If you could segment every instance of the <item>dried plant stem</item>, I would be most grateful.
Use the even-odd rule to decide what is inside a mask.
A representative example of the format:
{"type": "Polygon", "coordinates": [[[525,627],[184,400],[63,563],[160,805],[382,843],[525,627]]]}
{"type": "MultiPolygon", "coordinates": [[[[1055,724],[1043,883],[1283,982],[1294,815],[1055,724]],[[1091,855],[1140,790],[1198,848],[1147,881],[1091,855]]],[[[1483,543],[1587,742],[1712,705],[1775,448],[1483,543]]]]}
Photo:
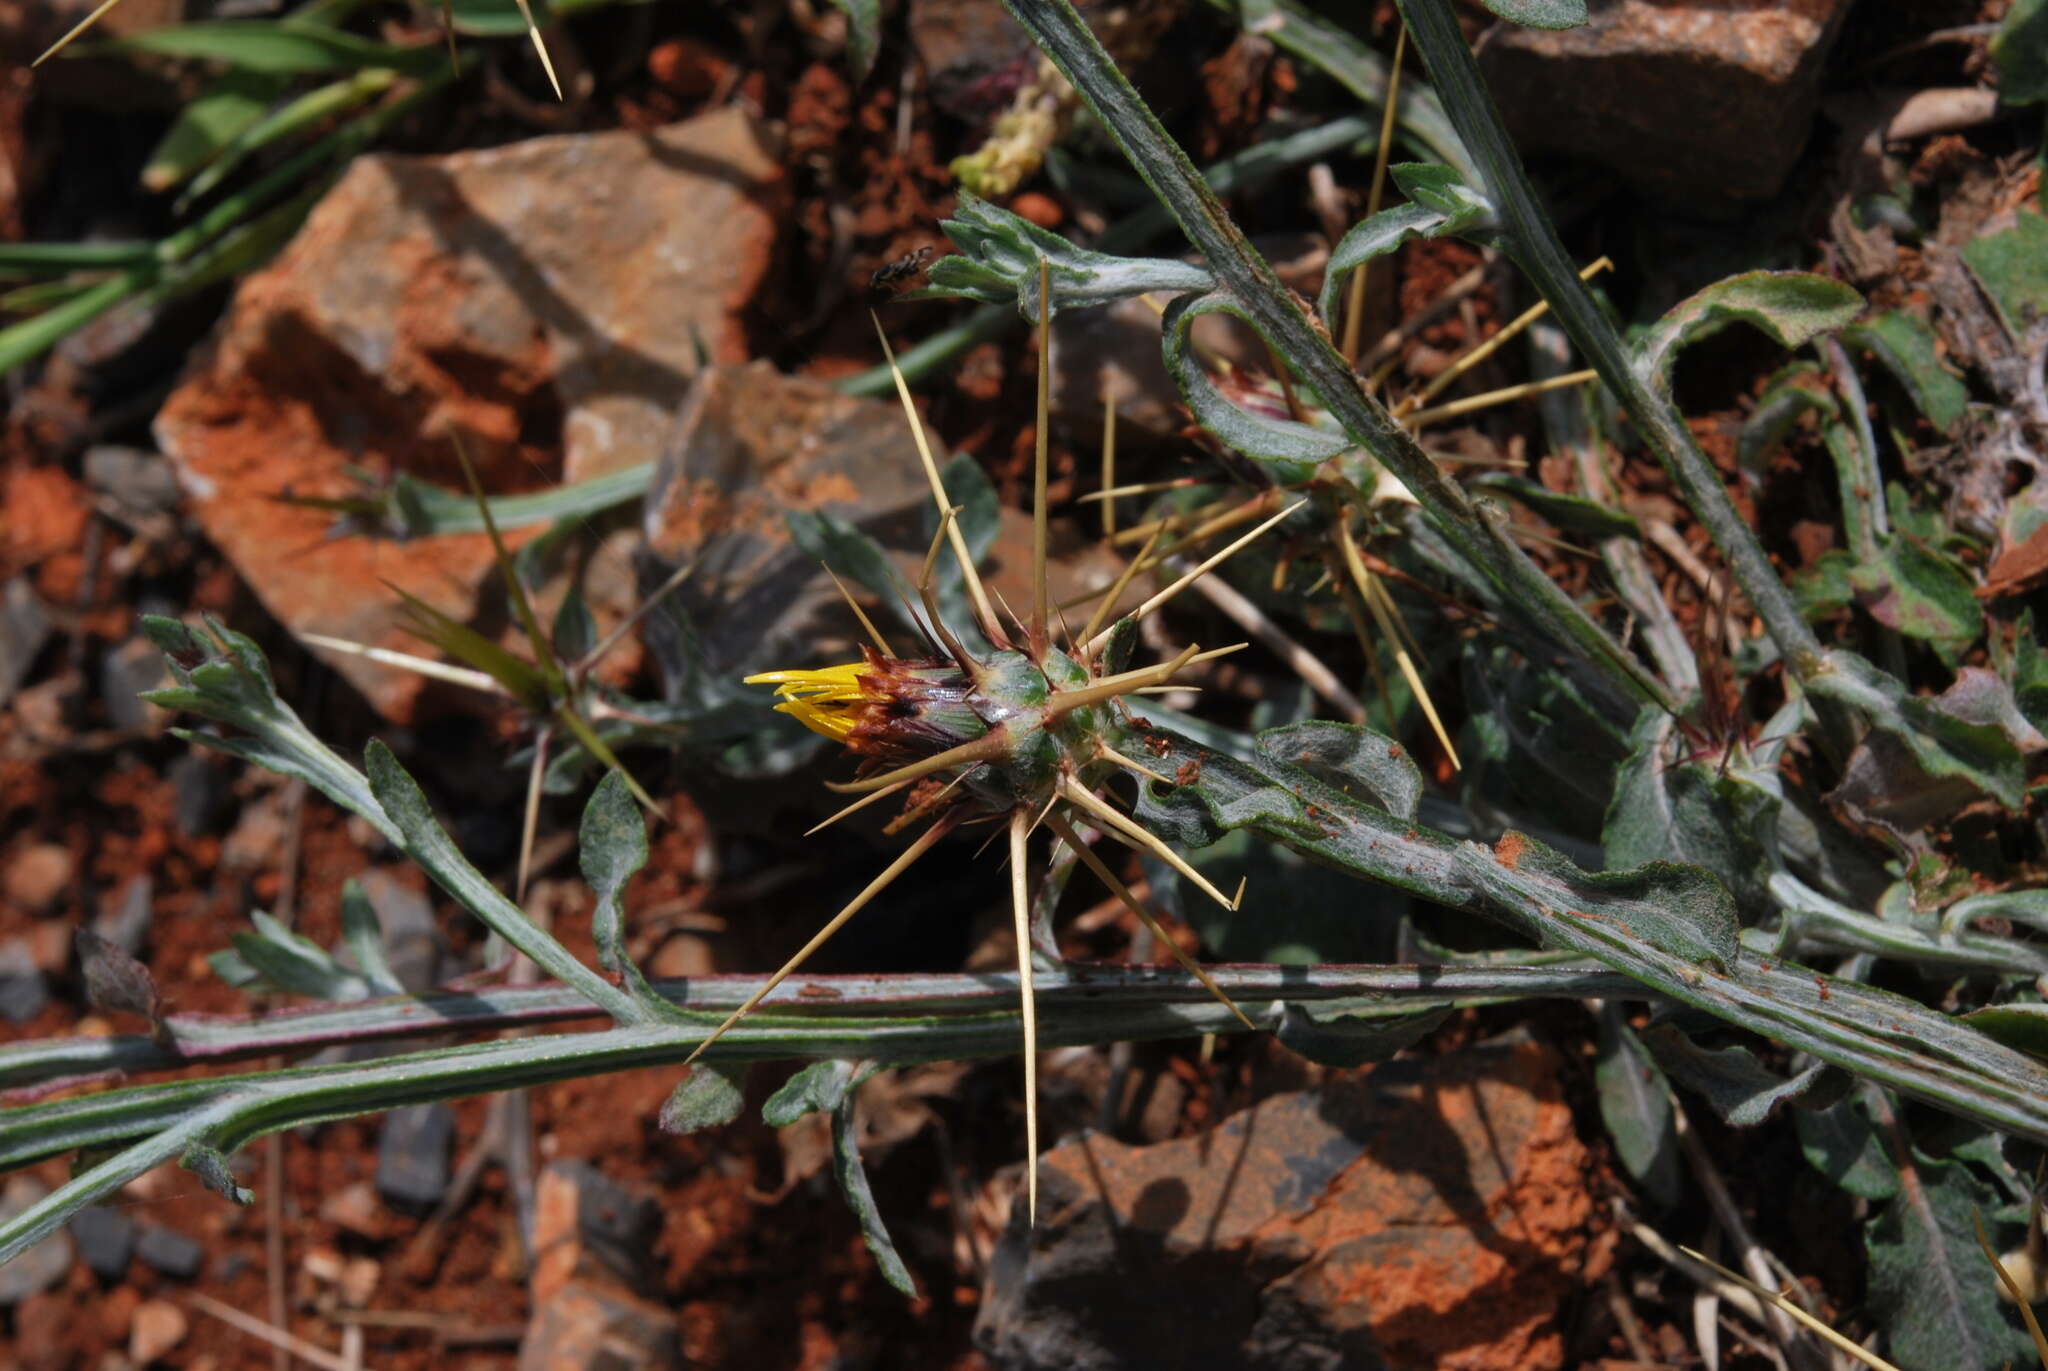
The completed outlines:
{"type": "Polygon", "coordinates": [[[1027,842],[1032,820],[1026,810],[1013,811],[1009,824],[1009,846],[1012,904],[1023,1023],[1027,1161],[1027,1225],[1035,1228],[1037,1210],[1039,1159],[1036,1055],[1037,1029],[1030,930],[1030,902],[1028,889],[1027,842]]]}

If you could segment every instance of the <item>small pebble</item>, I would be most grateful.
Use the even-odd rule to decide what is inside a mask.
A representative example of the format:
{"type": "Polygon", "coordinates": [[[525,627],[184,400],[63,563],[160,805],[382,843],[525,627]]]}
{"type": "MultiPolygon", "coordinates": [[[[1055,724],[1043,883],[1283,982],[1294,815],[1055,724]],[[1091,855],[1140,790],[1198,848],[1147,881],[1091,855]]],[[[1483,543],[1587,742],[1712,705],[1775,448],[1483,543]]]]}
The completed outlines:
{"type": "Polygon", "coordinates": [[[4,891],[8,900],[34,913],[45,913],[55,906],[71,882],[76,864],[69,849],[59,843],[40,843],[24,848],[7,866],[4,878],[4,891]]]}
{"type": "Polygon", "coordinates": [[[129,1357],[137,1366],[145,1366],[161,1358],[181,1343],[188,1330],[187,1318],[176,1305],[165,1299],[152,1299],[137,1308],[130,1330],[129,1357]]]}
{"type": "Polygon", "coordinates": [[[88,1268],[106,1280],[118,1280],[126,1274],[136,1242],[136,1226],[130,1218],[119,1210],[104,1206],[88,1206],[73,1217],[68,1227],[88,1268]]]}
{"type": "Polygon", "coordinates": [[[163,1275],[177,1279],[191,1279],[200,1271],[204,1258],[203,1246],[196,1240],[163,1227],[149,1226],[142,1229],[136,1243],[136,1254],[147,1266],[163,1275]]]}
{"type": "Polygon", "coordinates": [[[48,989],[43,973],[37,965],[33,943],[26,937],[16,937],[0,942],[0,1016],[16,1023],[25,1023],[34,1018],[48,1002],[48,989]]]}
{"type": "Polygon", "coordinates": [[[438,1203],[446,1193],[450,1175],[449,1153],[455,1126],[454,1114],[445,1104],[436,1103],[390,1110],[380,1131],[376,1180],[377,1189],[391,1204],[424,1211],[438,1203]]]}
{"type": "MultiPolygon", "coordinates": [[[[12,1306],[56,1284],[71,1268],[75,1246],[66,1231],[59,1229],[35,1244],[0,1268],[0,1306],[12,1306]]],[[[0,1190],[0,1222],[14,1218],[48,1195],[48,1188],[32,1176],[16,1174],[0,1190]]]]}

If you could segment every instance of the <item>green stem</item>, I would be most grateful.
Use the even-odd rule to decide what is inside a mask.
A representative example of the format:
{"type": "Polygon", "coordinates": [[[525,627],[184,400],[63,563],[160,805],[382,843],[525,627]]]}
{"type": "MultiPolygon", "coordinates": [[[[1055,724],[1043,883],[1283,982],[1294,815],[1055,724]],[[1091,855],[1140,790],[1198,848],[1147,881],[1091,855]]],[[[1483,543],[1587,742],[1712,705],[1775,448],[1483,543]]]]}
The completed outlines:
{"type": "Polygon", "coordinates": [[[1669,692],[1467,499],[1384,408],[1365,392],[1360,379],[1227,214],[1221,203],[1066,0],[1004,0],[1006,6],[1081,94],[1137,171],[1171,212],[1245,315],[1316,393],[1347,435],[1395,474],[1415,496],[1432,526],[1496,586],[1503,599],[1530,616],[1550,638],[1575,650],[1626,698],[1670,706],[1669,692]]]}
{"type": "Polygon", "coordinates": [[[1698,448],[1680,414],[1633,369],[1628,350],[1567,256],[1509,137],[1447,0],[1399,0],[1407,25],[1464,144],[1484,174],[1487,191],[1503,224],[1503,247],[1532,282],[1578,348],[1616,396],[1716,545],[1792,672],[1804,681],[1819,668],[1822,648],[1757,539],[1731,501],[1717,471],[1698,448]]]}
{"type": "MultiPolygon", "coordinates": [[[[20,1102],[22,1093],[38,1085],[109,1073],[128,1074],[320,1049],[331,1046],[564,1023],[599,1013],[579,991],[557,983],[525,987],[490,986],[337,1005],[313,1005],[252,1016],[172,1015],[164,1020],[166,1043],[141,1035],[30,1040],[0,1046],[0,1087],[20,1102]]],[[[1613,973],[1578,966],[1320,967],[1213,967],[1211,976],[1235,1001],[1316,1003],[1371,995],[1396,1005],[1442,998],[1600,998],[1625,994],[1627,984],[1613,973]]],[[[809,999],[792,987],[767,1001],[770,1011],[858,1021],[862,1015],[968,1014],[1012,1009],[1016,986],[999,977],[918,974],[802,977],[809,999]]],[[[1177,969],[1073,966],[1039,972],[1034,987],[1045,1013],[1097,1003],[1190,1003],[1208,998],[1206,989],[1177,969]]],[[[654,982],[653,990],[678,1008],[721,1017],[752,997],[761,977],[713,976],[654,982]]]]}

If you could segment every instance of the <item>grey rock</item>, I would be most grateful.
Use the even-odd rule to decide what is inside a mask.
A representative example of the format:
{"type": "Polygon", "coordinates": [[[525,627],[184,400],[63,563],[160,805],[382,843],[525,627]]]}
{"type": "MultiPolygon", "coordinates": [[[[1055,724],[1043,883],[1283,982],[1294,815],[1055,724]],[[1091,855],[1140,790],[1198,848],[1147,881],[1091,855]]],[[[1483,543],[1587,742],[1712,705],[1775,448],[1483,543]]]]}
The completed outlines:
{"type": "Polygon", "coordinates": [[[437,1103],[395,1109],[386,1115],[379,1137],[376,1182],[378,1190],[392,1205],[414,1210],[430,1209],[445,1196],[450,1178],[450,1151],[455,1125],[454,1113],[445,1104],[437,1103]]]}
{"type": "Polygon", "coordinates": [[[53,627],[48,613],[25,577],[14,577],[0,587],[0,704],[4,704],[21,685],[53,627]]]}
{"type": "Polygon", "coordinates": [[[17,936],[0,943],[0,1015],[15,1023],[25,1023],[34,1018],[49,1001],[46,979],[35,960],[32,946],[27,938],[17,936]]]}
{"type": "Polygon", "coordinates": [[[180,833],[187,837],[205,836],[216,832],[228,817],[231,799],[219,770],[197,752],[188,752],[174,759],[166,769],[173,784],[176,803],[175,821],[180,833]]]}
{"type": "Polygon", "coordinates": [[[153,881],[146,872],[131,878],[114,898],[104,903],[93,923],[93,931],[131,956],[139,956],[147,940],[153,912],[153,881]]]}
{"type": "Polygon", "coordinates": [[[1523,151],[1564,154],[1603,163],[1639,189],[1688,211],[1723,213],[1776,194],[1800,156],[1813,122],[1824,61],[1848,8],[1848,0],[1824,0],[1802,5],[1730,6],[1717,0],[1623,0],[1592,5],[1590,23],[1572,30],[1540,30],[1503,22],[1484,35],[1477,54],[1493,95],[1523,151]]]}
{"type": "Polygon", "coordinates": [[[652,1250],[661,1227],[661,1208],[651,1196],[634,1192],[585,1162],[559,1162],[549,1165],[541,1183],[543,1190],[565,1184],[573,1189],[577,1230],[575,1238],[579,1251],[593,1257],[613,1275],[637,1288],[645,1288],[652,1279],[652,1250]]]}
{"type": "Polygon", "coordinates": [[[197,1276],[204,1263],[204,1247],[198,1240],[166,1228],[152,1225],[142,1227],[135,1245],[136,1256],[146,1265],[158,1273],[175,1279],[188,1280],[197,1276]]]}
{"type": "Polygon", "coordinates": [[[387,957],[403,989],[417,994],[437,986],[443,944],[431,902],[423,895],[398,881],[389,872],[372,870],[360,878],[379,922],[387,957]]]}
{"type": "MultiPolygon", "coordinates": [[[[56,1284],[70,1269],[74,1253],[72,1238],[60,1228],[0,1268],[0,1306],[11,1306],[56,1284]]],[[[47,1196],[48,1188],[31,1176],[17,1175],[10,1178],[0,1193],[0,1220],[11,1220],[47,1196]]]]}
{"type": "Polygon", "coordinates": [[[162,652],[147,639],[138,635],[105,653],[101,659],[100,691],[110,723],[117,729],[140,732],[151,729],[163,713],[139,697],[145,692],[158,689],[170,683],[162,652]]]}
{"type": "MultiPolygon", "coordinates": [[[[895,403],[844,396],[827,383],[781,375],[766,363],[709,369],[692,384],[646,498],[643,527],[649,553],[671,568],[692,561],[697,569],[675,594],[700,631],[704,658],[698,669],[718,674],[753,670],[814,653],[823,618],[844,613],[829,581],[793,541],[783,517],[791,508],[826,513],[862,528],[887,547],[922,559],[928,544],[920,520],[930,492],[906,418],[895,403]]],[[[664,654],[663,666],[674,680],[681,670],[664,654]]]]}
{"type": "Polygon", "coordinates": [[[67,1229],[76,1242],[80,1256],[94,1273],[107,1280],[117,1280],[125,1276],[136,1245],[137,1231],[135,1223],[121,1210],[104,1206],[88,1206],[72,1218],[67,1229]]]}
{"type": "Polygon", "coordinates": [[[517,1371],[680,1371],[684,1364],[679,1329],[672,1311],[603,1281],[573,1280],[541,1304],[521,1345],[517,1371]]]}
{"type": "Polygon", "coordinates": [[[176,478],[168,460],[160,454],[131,447],[101,444],[88,449],[83,460],[83,472],[88,485],[110,498],[116,511],[132,524],[176,510],[181,497],[176,478]]]}

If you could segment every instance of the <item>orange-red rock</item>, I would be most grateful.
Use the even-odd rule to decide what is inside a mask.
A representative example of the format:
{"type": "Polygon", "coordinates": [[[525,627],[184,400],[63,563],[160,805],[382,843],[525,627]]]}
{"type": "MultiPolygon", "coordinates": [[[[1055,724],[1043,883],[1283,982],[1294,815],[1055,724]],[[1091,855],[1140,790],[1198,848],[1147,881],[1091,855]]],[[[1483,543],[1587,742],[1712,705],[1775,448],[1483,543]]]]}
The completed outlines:
{"type": "Polygon", "coordinates": [[[1528,1039],[1506,1039],[1432,1060],[1401,1060],[1335,1080],[1320,1090],[1271,1097],[1204,1135],[1141,1148],[1090,1135],[1045,1154],[1038,1229],[1029,1233],[1016,1213],[993,1262],[976,1341],[1004,1371],[1147,1365],[1238,1368],[1353,1367],[1387,1371],[1548,1371],[1563,1366],[1570,1302],[1591,1276],[1589,1161],[1559,1090],[1557,1054],[1528,1039]]]}
{"type": "MultiPolygon", "coordinates": [[[[281,502],[281,496],[359,497],[351,464],[386,479],[400,471],[450,488],[462,485],[452,441],[459,436],[493,492],[533,489],[653,461],[704,347],[718,361],[741,361],[747,349],[739,318],[771,263],[782,182],[768,135],[734,108],[652,132],[547,137],[445,157],[359,157],[275,263],[244,281],[218,337],[166,403],[155,429],[203,526],[274,615],[292,630],[417,651],[397,627],[395,583],[462,621],[473,618],[492,559],[480,534],[402,542],[331,536],[332,514],[281,502]]],[[[390,719],[409,720],[422,687],[417,678],[353,657],[330,659],[390,719]]]]}

